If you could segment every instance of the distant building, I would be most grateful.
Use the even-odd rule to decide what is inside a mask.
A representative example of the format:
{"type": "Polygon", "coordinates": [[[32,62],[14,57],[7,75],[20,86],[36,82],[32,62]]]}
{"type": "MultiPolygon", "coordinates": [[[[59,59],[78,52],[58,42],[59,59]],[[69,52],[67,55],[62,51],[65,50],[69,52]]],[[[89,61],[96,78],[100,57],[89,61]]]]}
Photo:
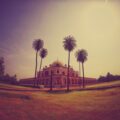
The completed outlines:
{"type": "MultiPolygon", "coordinates": [[[[63,65],[61,62],[57,61],[54,62],[48,66],[45,66],[42,70],[38,72],[37,77],[38,75],[38,81],[39,85],[44,85],[44,87],[50,87],[51,83],[51,79],[52,81],[52,86],[55,87],[66,87],[67,85],[67,65],[63,65]]],[[[78,86],[82,85],[82,79],[79,75],[77,71],[76,71],[71,67],[70,66],[69,75],[69,85],[72,86],[78,86]]],[[[29,79],[24,79],[20,80],[20,85],[33,85],[34,81],[34,78],[27,78],[29,79]]],[[[92,84],[96,83],[96,79],[92,78],[85,78],[86,84],[92,84]]]]}

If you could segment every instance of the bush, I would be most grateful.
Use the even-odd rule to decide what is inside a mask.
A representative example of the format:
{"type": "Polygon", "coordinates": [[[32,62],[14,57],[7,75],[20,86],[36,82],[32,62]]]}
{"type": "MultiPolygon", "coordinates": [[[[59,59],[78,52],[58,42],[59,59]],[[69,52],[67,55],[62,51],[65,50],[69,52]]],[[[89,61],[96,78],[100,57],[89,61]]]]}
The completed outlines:
{"type": "Polygon", "coordinates": [[[112,74],[108,72],[106,76],[101,76],[98,78],[98,82],[107,82],[115,80],[120,80],[120,75],[112,75],[112,74]]]}
{"type": "Polygon", "coordinates": [[[7,74],[3,76],[0,76],[0,81],[1,83],[12,84],[18,84],[16,76],[17,75],[11,76],[8,74],[7,74]]]}

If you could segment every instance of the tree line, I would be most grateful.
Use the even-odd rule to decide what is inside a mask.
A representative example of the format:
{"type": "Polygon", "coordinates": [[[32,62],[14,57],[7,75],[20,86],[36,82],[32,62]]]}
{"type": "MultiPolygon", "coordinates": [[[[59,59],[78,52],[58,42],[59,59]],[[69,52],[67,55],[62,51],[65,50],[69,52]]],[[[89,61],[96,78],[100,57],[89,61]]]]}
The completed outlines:
{"type": "Polygon", "coordinates": [[[10,76],[12,75],[10,75],[6,73],[5,75],[5,62],[3,57],[0,57],[0,83],[13,84],[18,84],[17,77],[16,75],[10,76]]]}
{"type": "MultiPolygon", "coordinates": [[[[33,41],[33,47],[35,51],[36,56],[35,59],[35,70],[34,83],[34,87],[38,86],[38,78],[36,78],[40,76],[38,75],[37,74],[38,62],[37,58],[38,60],[38,52],[41,58],[40,65],[40,67],[39,72],[41,69],[42,63],[42,59],[46,57],[48,53],[47,50],[48,49],[43,48],[44,44],[44,41],[41,39],[37,39],[33,41]]],[[[69,78],[70,62],[70,57],[71,53],[75,48],[77,45],[76,46],[76,41],[74,37],[69,35],[70,36],[64,37],[63,42],[63,46],[66,51],[68,51],[68,57],[67,72],[67,90],[68,92],[70,88],[69,87],[70,82],[69,78]]],[[[84,70],[84,63],[87,59],[88,54],[86,50],[84,49],[78,49],[75,53],[75,55],[76,59],[79,64],[79,75],[80,73],[80,64],[82,64],[82,72],[83,78],[82,80],[83,88],[85,87],[84,70]]]]}
{"type": "Polygon", "coordinates": [[[100,76],[98,79],[98,82],[108,82],[118,80],[120,80],[120,75],[114,75],[109,72],[104,76],[100,76]]]}

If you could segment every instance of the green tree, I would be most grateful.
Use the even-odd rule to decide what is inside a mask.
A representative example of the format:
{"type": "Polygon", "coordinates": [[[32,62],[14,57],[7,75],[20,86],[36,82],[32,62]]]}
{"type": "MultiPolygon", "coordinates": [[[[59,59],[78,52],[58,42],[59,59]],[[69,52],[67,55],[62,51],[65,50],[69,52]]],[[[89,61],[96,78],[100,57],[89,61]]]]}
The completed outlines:
{"type": "Polygon", "coordinates": [[[85,86],[84,73],[84,63],[87,59],[88,54],[86,50],[82,49],[80,51],[79,49],[76,53],[77,61],[81,62],[82,63],[82,67],[83,79],[83,89],[85,86]]]}
{"type": "Polygon", "coordinates": [[[0,57],[0,76],[4,76],[5,71],[4,58],[2,57],[0,57]]]}
{"type": "Polygon", "coordinates": [[[68,51],[68,64],[67,77],[67,91],[69,91],[69,81],[70,83],[69,79],[69,75],[70,61],[70,55],[71,51],[73,51],[76,46],[76,41],[73,36],[68,36],[66,37],[65,37],[63,42],[63,46],[66,51],[68,51]]]}
{"type": "Polygon", "coordinates": [[[33,47],[36,52],[36,57],[35,62],[36,60],[35,65],[35,74],[34,85],[35,87],[35,82],[37,78],[37,62],[38,54],[39,50],[43,48],[44,43],[43,40],[39,39],[37,39],[33,41],[33,47]]]}

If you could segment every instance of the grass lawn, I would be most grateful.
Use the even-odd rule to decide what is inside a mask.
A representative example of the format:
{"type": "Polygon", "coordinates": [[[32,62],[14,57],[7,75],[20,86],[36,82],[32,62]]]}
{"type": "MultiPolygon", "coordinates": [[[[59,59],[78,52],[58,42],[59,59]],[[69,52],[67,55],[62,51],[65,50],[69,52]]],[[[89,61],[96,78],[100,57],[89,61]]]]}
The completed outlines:
{"type": "MultiPolygon", "coordinates": [[[[95,90],[74,91],[67,93],[66,92],[56,93],[55,92],[51,93],[42,91],[26,91],[29,89],[33,89],[35,88],[30,88],[20,87],[8,85],[0,84],[0,120],[120,120],[120,87],[115,87],[107,89],[95,90]],[[3,89],[1,88],[5,88],[24,89],[24,91],[11,91],[3,89]]],[[[100,84],[91,86],[88,86],[94,88],[110,86],[120,85],[120,81],[114,81],[116,82],[104,83],[100,84]]]]}

